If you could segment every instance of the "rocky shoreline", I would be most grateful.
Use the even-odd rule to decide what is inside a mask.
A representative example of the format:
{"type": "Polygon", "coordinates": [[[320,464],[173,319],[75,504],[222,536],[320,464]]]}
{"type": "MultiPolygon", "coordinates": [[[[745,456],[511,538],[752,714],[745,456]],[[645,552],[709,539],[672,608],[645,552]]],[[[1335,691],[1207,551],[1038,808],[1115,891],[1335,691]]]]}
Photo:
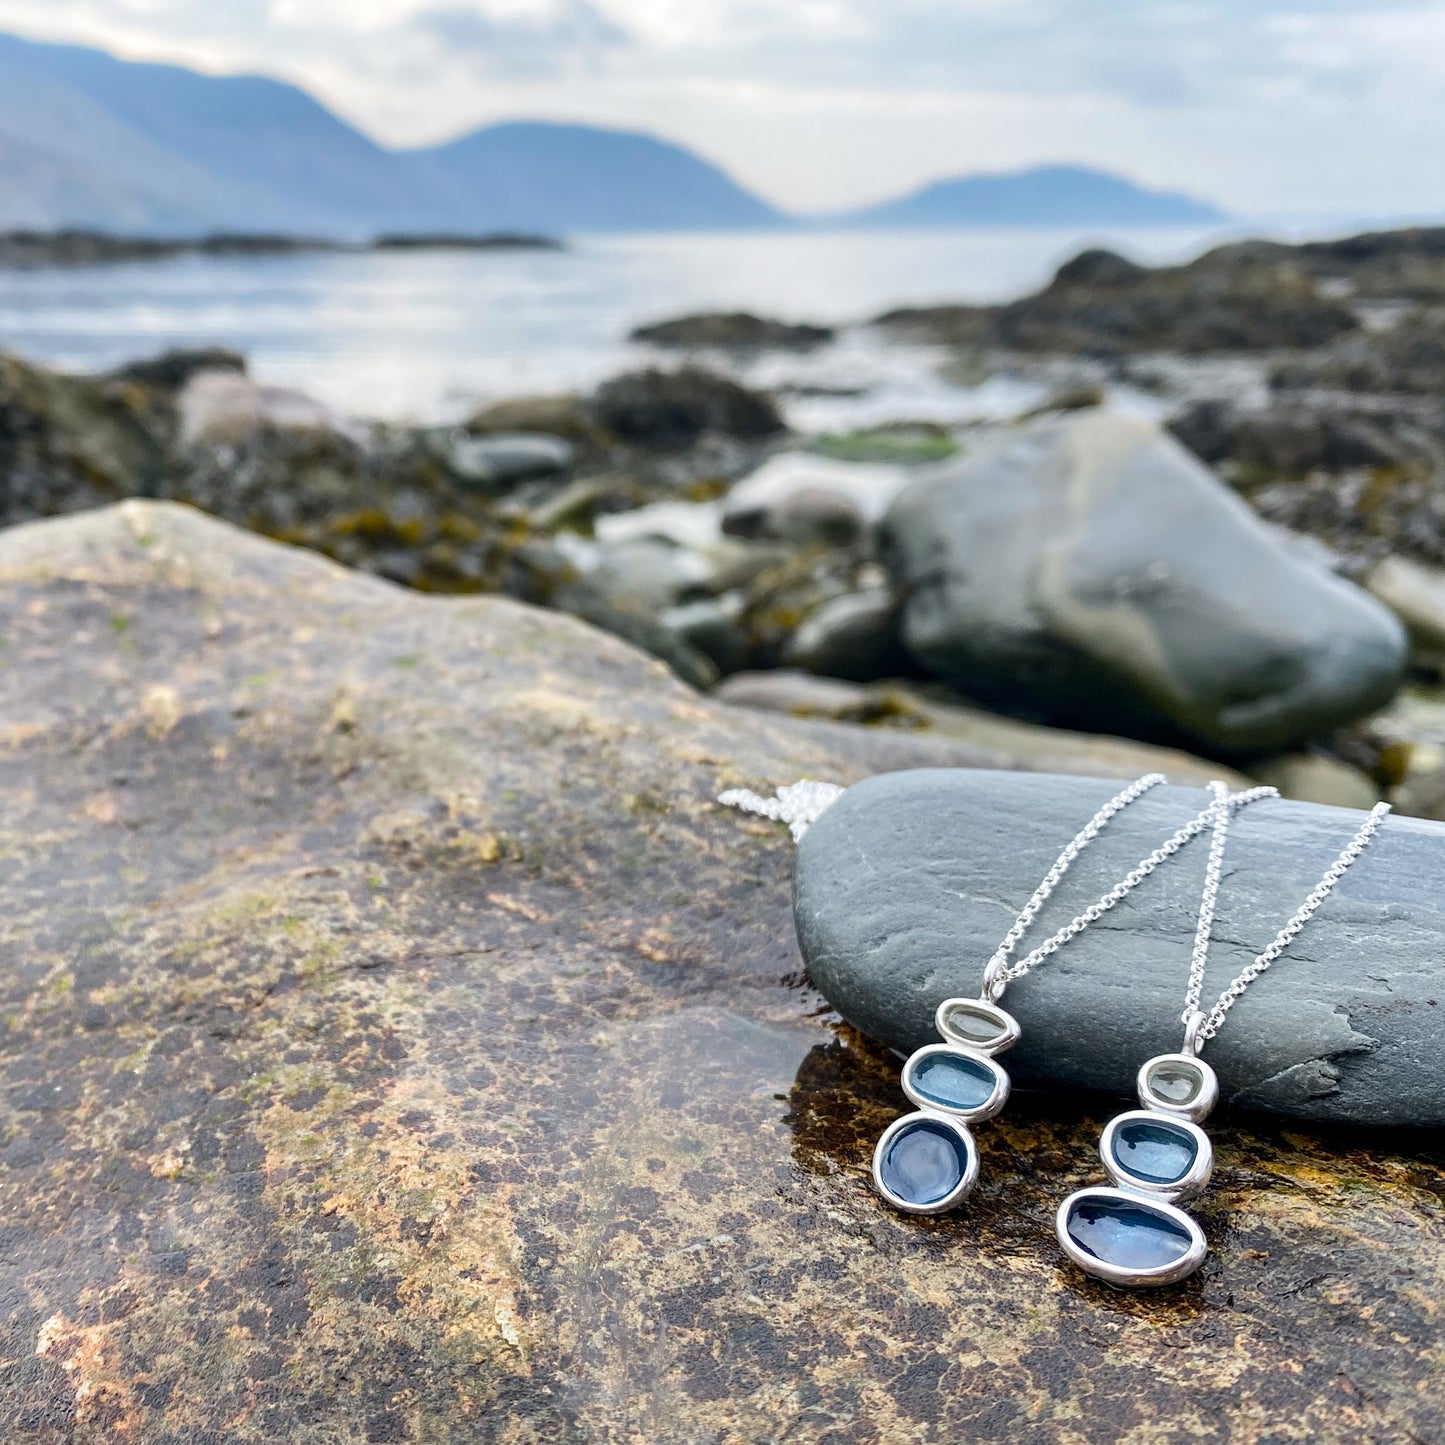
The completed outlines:
{"type": "Polygon", "coordinates": [[[83,229],[55,231],[14,230],[0,233],[0,268],[76,267],[170,260],[184,255],[211,258],[275,256],[314,253],[351,253],[428,250],[561,250],[565,243],[553,237],[515,233],[474,234],[445,233],[387,234],[363,242],[317,237],[239,233],[216,233],[193,237],[123,236],[83,229]]]}
{"type": "Polygon", "coordinates": [[[1047,385],[1054,400],[1013,422],[950,427],[912,417],[842,436],[791,432],[776,399],[740,382],[739,358],[829,345],[836,329],[733,313],[677,318],[638,330],[659,360],[580,396],[516,397],[484,407],[458,427],[404,427],[347,421],[308,397],[252,381],[241,357],[225,352],[173,353],[96,377],[65,376],[8,356],[0,360],[0,521],[7,525],[135,497],[186,502],[225,520],[429,593],[496,593],[572,613],[660,657],[686,682],[747,706],[913,732],[986,737],[999,766],[1031,767],[1030,757],[1108,757],[1108,772],[1142,771],[1168,748],[1190,768],[1267,778],[1301,799],[1361,805],[1383,795],[1421,816],[1445,816],[1445,694],[1445,231],[1407,231],[1301,246],[1249,243],[1223,247],[1186,266],[1148,269],[1098,250],[1076,257],[1040,294],[1000,307],[943,306],[888,314],[870,324],[902,345],[928,344],[951,373],[1024,377],[1047,385]]]}

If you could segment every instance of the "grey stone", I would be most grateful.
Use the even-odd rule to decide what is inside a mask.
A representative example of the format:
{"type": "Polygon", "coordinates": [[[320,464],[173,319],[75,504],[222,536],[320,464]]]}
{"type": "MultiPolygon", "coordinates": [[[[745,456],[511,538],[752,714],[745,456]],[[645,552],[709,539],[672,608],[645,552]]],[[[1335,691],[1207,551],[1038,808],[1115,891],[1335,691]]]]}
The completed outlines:
{"type": "Polygon", "coordinates": [[[446,434],[438,440],[437,449],[449,470],[462,483],[481,489],[504,488],[519,482],[562,475],[574,465],[575,453],[571,444],[559,437],[524,433],[504,433],[482,436],[457,432],[446,434]]]}
{"type": "Polygon", "coordinates": [[[785,665],[825,676],[865,682],[908,671],[908,660],[899,635],[899,606],[892,593],[884,587],[832,598],[809,615],[785,645],[782,659],[785,665]]]}
{"type": "Polygon", "coordinates": [[[1147,733],[1166,728],[1224,749],[1277,751],[1381,707],[1399,686],[1406,659],[1405,632],[1391,613],[1366,593],[1286,545],[1184,448],[1149,423],[1102,411],[1044,418],[982,438],[961,463],[945,465],[913,483],[892,503],[879,542],[894,584],[906,597],[904,640],[919,661],[956,686],[993,705],[1073,726],[1147,733]]]}
{"type": "Polygon", "coordinates": [[[711,594],[715,570],[705,553],[651,535],[599,545],[597,562],[589,577],[595,587],[614,601],[652,613],[711,594]]]}
{"type": "Polygon", "coordinates": [[[1415,663],[1438,672],[1445,667],[1445,571],[1402,556],[1390,556],[1381,561],[1369,574],[1366,584],[1373,595],[1393,611],[1407,627],[1411,639],[1415,663]]]}
{"type": "Polygon", "coordinates": [[[877,521],[906,485],[909,470],[896,464],[843,461],[803,452],[785,452],[773,457],[733,487],[723,503],[722,524],[724,531],[737,536],[785,537],[804,540],[835,540],[838,530],[846,528],[849,541],[877,521]]]}
{"type": "MultiPolygon", "coordinates": [[[[932,1013],[944,997],[977,995],[984,965],[1063,846],[1112,793],[1108,782],[1069,777],[957,770],[920,770],[871,778],[851,789],[805,836],[797,857],[794,916],[811,979],[843,1017],[866,1033],[904,1051],[935,1040],[932,1013]]],[[[1445,1125],[1445,975],[1440,948],[1445,931],[1445,825],[1396,815],[1326,901],[1294,946],[1246,993],[1206,1051],[1227,1102],[1292,1118],[1376,1126],[1445,1125]]],[[[1010,988],[1003,1002],[1022,1024],[1023,1038],[1006,1063],[1019,1085],[1131,1095],[1142,1062],[1181,1046],[1180,1016],[1205,859],[1202,838],[1167,863],[1116,908],[1010,988]]],[[[1359,811],[1270,800],[1241,812],[1232,828],[1205,989],[1209,1001],[1271,941],[1363,821],[1359,811]]],[[[1025,953],[1098,897],[1208,801],[1202,789],[1159,787],[1116,817],[1073,867],[1020,949],[1025,953]]]]}
{"type": "Polygon", "coordinates": [[[295,390],[261,385],[242,372],[229,367],[195,370],[177,394],[178,440],[183,447],[236,444],[266,430],[330,432],[338,430],[337,420],[323,404],[295,390]]]}
{"type": "Polygon", "coordinates": [[[739,624],[744,602],[740,593],[730,592],[721,596],[702,598],[669,608],[661,614],[660,622],[689,646],[710,659],[722,675],[738,672],[747,663],[747,641],[739,624]]]}

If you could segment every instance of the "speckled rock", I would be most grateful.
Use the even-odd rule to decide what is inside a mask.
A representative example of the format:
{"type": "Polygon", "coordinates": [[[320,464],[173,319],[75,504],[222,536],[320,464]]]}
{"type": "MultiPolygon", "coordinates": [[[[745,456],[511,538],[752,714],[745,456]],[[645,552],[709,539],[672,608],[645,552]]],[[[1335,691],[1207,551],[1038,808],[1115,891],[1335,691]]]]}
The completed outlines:
{"type": "Polygon", "coordinates": [[[1220,1123],[1216,1184],[1199,1210],[1215,1247],[1204,1273],[1173,1294],[1124,1299],[1062,1267],[1048,1222],[1059,1195],[1096,1173],[1097,1111],[1024,1101],[980,1136],[984,1177],[963,1215],[918,1223],[883,1211],[866,1185],[871,1142],[901,1107],[893,1062],[827,1016],[800,980],[788,909],[793,847],[784,829],[716,807],[717,790],[950,762],[966,749],[927,739],[746,713],[699,698],[649,659],[570,619],[499,600],[419,597],[171,507],[137,504],[0,535],[0,849],[0,1434],[9,1445],[263,1445],[842,1442],[1417,1442],[1443,1435],[1445,1187],[1437,1145],[1220,1123]]]}
{"type": "Polygon", "coordinates": [[[1089,411],[1000,430],[977,443],[965,460],[917,480],[895,500],[882,524],[881,547],[895,586],[905,596],[904,641],[922,663],[958,687],[997,705],[1097,731],[1145,731],[1165,726],[1221,749],[1275,750],[1324,733],[1387,702],[1402,679],[1407,645],[1399,621],[1374,599],[1285,543],[1174,440],[1146,422],[1103,411],[1089,411]]]}
{"type": "MultiPolygon", "coordinates": [[[[936,1039],[932,1014],[943,997],[978,994],[983,966],[1061,849],[1112,792],[1098,780],[957,770],[897,774],[859,784],[815,825],[799,848],[796,923],[811,978],[848,1021],[888,1045],[909,1049],[936,1039]]],[[[1207,1054],[1227,1100],[1292,1118],[1380,1127],[1445,1126],[1445,970],[1439,962],[1445,922],[1438,881],[1445,876],[1445,826],[1396,816],[1336,889],[1294,948],[1237,1004],[1207,1054]]],[[[1181,1046],[1180,1017],[1203,875],[1205,845],[1197,843],[1009,991],[1006,1003],[1025,1029],[1008,1067],[1020,1083],[1131,1094],[1140,1063],[1181,1046]]],[[[1259,803],[1237,817],[1232,830],[1204,993],[1211,1000],[1271,941],[1364,820],[1359,811],[1279,800],[1259,803]]],[[[1117,817],[1077,863],[1041,917],[1031,943],[1040,942],[1094,900],[1209,801],[1203,789],[1157,788],[1117,817]]]]}

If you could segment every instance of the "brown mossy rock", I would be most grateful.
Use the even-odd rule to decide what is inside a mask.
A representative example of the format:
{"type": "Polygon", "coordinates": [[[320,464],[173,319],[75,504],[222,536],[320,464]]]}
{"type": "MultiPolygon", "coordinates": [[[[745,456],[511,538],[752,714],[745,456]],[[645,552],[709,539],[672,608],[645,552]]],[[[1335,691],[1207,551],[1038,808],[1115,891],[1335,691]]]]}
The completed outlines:
{"type": "Polygon", "coordinates": [[[1059,1263],[1049,1220],[1058,1197],[1088,1178],[1103,1107],[1024,1103],[981,1134],[983,1182],[960,1216],[920,1223],[881,1210],[865,1182],[871,1142],[902,1105],[893,1062],[831,1022],[796,976],[786,833],[713,804],[718,789],[969,759],[967,747],[735,711],[699,698],[643,656],[573,620],[499,600],[419,597],[169,505],[129,504],[0,535],[0,848],[0,1232],[0,1434],[9,1445],[329,1445],[333,1442],[917,1442],[1418,1441],[1445,1434],[1445,1180],[1437,1144],[1220,1124],[1216,1184],[1199,1210],[1214,1247],[1203,1275],[1174,1293],[1134,1299],[1085,1282],[1059,1263]]]}
{"type": "Polygon", "coordinates": [[[161,400],[150,387],[124,375],[101,380],[63,375],[0,353],[0,527],[42,515],[56,515],[155,490],[166,466],[164,443],[160,436],[168,423],[161,400]]]}

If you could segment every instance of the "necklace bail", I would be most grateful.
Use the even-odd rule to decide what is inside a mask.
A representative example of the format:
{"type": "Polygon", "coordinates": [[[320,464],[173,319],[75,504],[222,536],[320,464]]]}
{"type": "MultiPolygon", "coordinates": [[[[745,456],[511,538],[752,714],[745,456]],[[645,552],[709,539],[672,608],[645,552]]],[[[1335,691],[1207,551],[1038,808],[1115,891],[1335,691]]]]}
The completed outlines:
{"type": "Polygon", "coordinates": [[[1000,1001],[1006,990],[1008,982],[1005,972],[1007,961],[1003,957],[995,955],[985,968],[980,996],[982,1000],[996,1004],[1000,1001]]]}
{"type": "Polygon", "coordinates": [[[1198,1057],[1206,1041],[1201,1035],[1208,1018],[1199,1009],[1192,1009],[1184,1017],[1185,1035],[1181,1052],[1192,1057],[1198,1057]]]}

